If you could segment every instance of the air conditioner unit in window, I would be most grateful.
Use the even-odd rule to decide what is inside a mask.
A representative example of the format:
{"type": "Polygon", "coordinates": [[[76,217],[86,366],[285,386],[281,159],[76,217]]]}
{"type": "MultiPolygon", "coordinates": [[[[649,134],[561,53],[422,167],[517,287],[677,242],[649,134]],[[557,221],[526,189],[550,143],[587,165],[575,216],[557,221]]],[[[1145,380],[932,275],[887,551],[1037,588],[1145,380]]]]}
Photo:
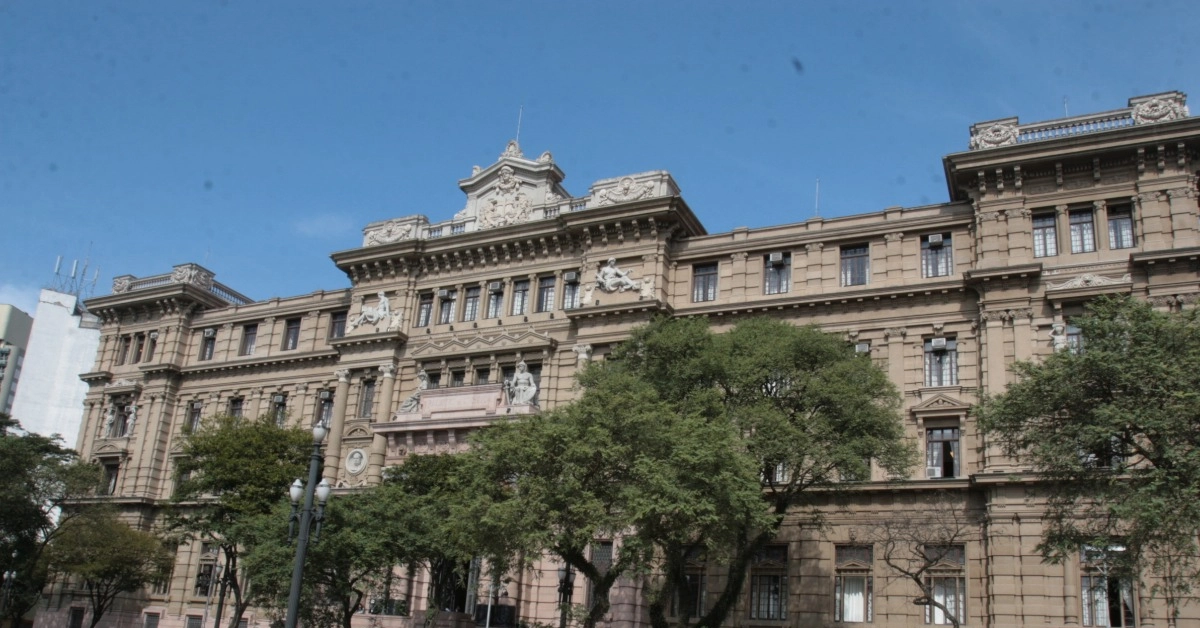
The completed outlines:
{"type": "Polygon", "coordinates": [[[208,328],[203,330],[203,336],[206,338],[215,337],[215,328],[208,328]]]}
{"type": "Polygon", "coordinates": [[[869,342],[860,342],[855,344],[855,352],[859,354],[864,354],[870,352],[871,346],[869,342]]]}
{"type": "Polygon", "coordinates": [[[135,410],[133,405],[127,405],[123,407],[123,411],[126,413],[131,413],[135,410]]]}
{"type": "Polygon", "coordinates": [[[273,398],[273,403],[280,404],[285,402],[286,398],[284,395],[275,395],[273,398]]]}
{"type": "Polygon", "coordinates": [[[159,337],[159,333],[157,331],[153,331],[149,333],[149,338],[152,339],[156,339],[159,337]]]}
{"type": "Polygon", "coordinates": [[[563,274],[564,282],[569,284],[573,283],[577,283],[579,280],[579,272],[567,272],[563,274]]]}
{"type": "Polygon", "coordinates": [[[928,242],[931,247],[941,247],[943,244],[943,234],[934,234],[928,236],[928,242]]]}
{"type": "Polygon", "coordinates": [[[323,390],[319,392],[319,399],[324,400],[328,400],[332,398],[332,392],[328,390],[323,390]]]}
{"type": "Polygon", "coordinates": [[[437,290],[437,295],[439,299],[445,299],[450,296],[450,291],[445,289],[437,290]]]}
{"type": "Polygon", "coordinates": [[[496,281],[488,283],[488,288],[489,292],[493,292],[494,293],[498,292],[502,292],[503,286],[502,282],[496,281]]]}
{"type": "Polygon", "coordinates": [[[784,263],[785,259],[784,253],[780,252],[773,252],[768,255],[768,262],[773,265],[781,265],[784,263]]]}
{"type": "Polygon", "coordinates": [[[943,337],[937,337],[931,339],[931,348],[936,349],[945,349],[947,346],[947,339],[943,337]]]}

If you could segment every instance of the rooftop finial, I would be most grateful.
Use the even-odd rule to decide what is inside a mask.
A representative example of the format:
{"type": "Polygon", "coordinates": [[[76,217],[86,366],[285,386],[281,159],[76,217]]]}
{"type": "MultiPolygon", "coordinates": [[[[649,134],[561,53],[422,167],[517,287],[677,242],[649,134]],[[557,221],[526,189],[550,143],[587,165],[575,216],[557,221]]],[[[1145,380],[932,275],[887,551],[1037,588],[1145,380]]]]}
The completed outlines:
{"type": "Polygon", "coordinates": [[[500,158],[510,157],[517,158],[525,158],[520,148],[518,141],[514,139],[509,141],[504,151],[500,156],[500,158]]]}

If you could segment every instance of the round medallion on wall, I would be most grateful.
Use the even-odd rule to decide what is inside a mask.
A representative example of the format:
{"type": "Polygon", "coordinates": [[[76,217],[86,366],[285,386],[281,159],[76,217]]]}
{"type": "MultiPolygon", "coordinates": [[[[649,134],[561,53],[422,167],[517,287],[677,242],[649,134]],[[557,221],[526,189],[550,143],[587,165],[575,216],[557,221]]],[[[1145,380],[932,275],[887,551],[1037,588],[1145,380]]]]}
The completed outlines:
{"type": "Polygon", "coordinates": [[[367,464],[366,452],[360,448],[352,450],[348,455],[345,464],[347,472],[351,475],[356,475],[360,473],[366,468],[367,464]]]}

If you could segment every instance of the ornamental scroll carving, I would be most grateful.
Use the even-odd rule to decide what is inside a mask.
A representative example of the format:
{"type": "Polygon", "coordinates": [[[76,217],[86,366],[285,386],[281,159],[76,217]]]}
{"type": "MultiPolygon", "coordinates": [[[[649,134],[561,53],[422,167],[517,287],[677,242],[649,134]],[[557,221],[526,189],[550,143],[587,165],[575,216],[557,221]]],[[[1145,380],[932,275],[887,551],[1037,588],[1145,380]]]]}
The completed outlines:
{"type": "Polygon", "coordinates": [[[1123,284],[1132,282],[1131,274],[1125,274],[1118,278],[1113,278],[1092,274],[1084,274],[1059,284],[1047,283],[1047,289],[1068,289],[1123,284]]]}
{"type": "Polygon", "coordinates": [[[129,291],[132,281],[131,277],[125,276],[114,277],[112,284],[112,290],[113,294],[120,294],[129,291]]]}
{"type": "Polygon", "coordinates": [[[1018,139],[1018,128],[1016,124],[995,123],[980,131],[973,130],[969,145],[969,150],[985,149],[1017,144],[1018,139]]]}
{"type": "Polygon", "coordinates": [[[1015,308],[1011,309],[999,309],[982,311],[978,319],[982,322],[994,320],[1005,322],[1011,321],[1015,321],[1020,318],[1032,319],[1033,313],[1032,308],[1015,308]]]}
{"type": "MultiPolygon", "coordinates": [[[[527,196],[520,190],[521,183],[517,178],[512,167],[506,165],[501,168],[497,182],[493,190],[494,195],[480,202],[479,219],[479,228],[483,229],[498,227],[526,222],[529,218],[531,207],[531,203],[527,196]]],[[[516,144],[510,141],[510,149],[516,144]]]]}
{"type": "Polygon", "coordinates": [[[1187,117],[1189,112],[1185,104],[1176,99],[1170,98],[1153,98],[1144,102],[1139,103],[1133,108],[1132,117],[1135,124],[1145,124],[1170,121],[1187,117]]]}
{"type": "Polygon", "coordinates": [[[402,224],[396,220],[391,220],[380,227],[367,232],[365,240],[365,246],[374,246],[392,243],[411,238],[414,229],[412,224],[402,224]]]}
{"type": "Polygon", "coordinates": [[[597,193],[597,205],[601,206],[635,200],[649,196],[653,191],[653,183],[636,184],[631,177],[623,177],[616,187],[603,190],[597,193]]]}
{"type": "Polygon", "coordinates": [[[170,278],[172,283],[192,284],[206,290],[211,289],[213,284],[213,274],[199,266],[192,264],[186,264],[174,267],[170,278]]]}

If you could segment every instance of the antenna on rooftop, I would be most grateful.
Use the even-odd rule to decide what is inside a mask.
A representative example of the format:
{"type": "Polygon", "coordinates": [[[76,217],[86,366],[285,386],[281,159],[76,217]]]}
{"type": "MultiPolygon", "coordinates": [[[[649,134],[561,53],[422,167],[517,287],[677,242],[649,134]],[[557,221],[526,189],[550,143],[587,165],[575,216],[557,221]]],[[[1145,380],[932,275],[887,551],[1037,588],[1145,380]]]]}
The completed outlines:
{"type": "Polygon", "coordinates": [[[1064,95],[1063,99],[1064,117],[1070,117],[1068,106],[1068,97],[1064,95]]]}
{"type": "Polygon", "coordinates": [[[523,103],[520,104],[519,110],[518,121],[515,139],[519,145],[519,139],[523,114],[523,103]]]}
{"type": "Polygon", "coordinates": [[[820,185],[820,178],[816,178],[815,191],[814,214],[815,218],[820,216],[819,211],[820,185]]]}
{"type": "Polygon", "coordinates": [[[86,257],[81,264],[78,259],[72,261],[70,275],[64,274],[63,265],[63,255],[57,255],[52,279],[45,287],[56,292],[74,295],[80,300],[88,298],[94,290],[99,274],[99,268],[93,269],[93,277],[89,280],[87,276],[90,260],[86,257]]]}

